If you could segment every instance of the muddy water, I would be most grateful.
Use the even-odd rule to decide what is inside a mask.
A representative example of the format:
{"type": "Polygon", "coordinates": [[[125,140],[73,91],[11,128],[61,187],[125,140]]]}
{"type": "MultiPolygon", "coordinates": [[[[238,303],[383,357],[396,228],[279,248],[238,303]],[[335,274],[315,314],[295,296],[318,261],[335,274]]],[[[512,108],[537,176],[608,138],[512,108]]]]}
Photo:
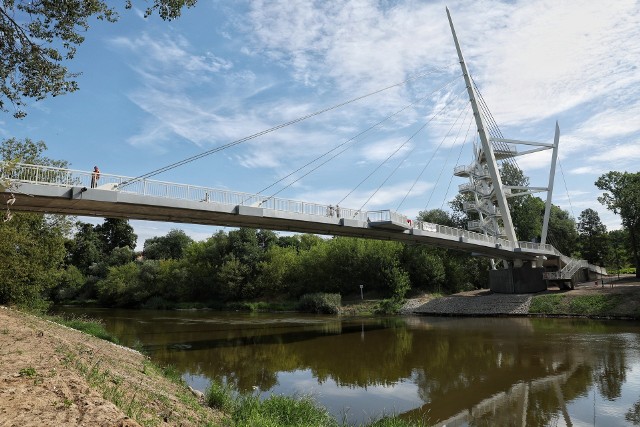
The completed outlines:
{"type": "Polygon", "coordinates": [[[175,366],[191,386],[204,391],[212,379],[227,381],[242,391],[264,394],[312,395],[339,419],[355,425],[391,412],[407,418],[425,419],[432,425],[640,425],[640,323],[562,319],[494,318],[340,318],[292,314],[254,314],[183,311],[70,310],[75,313],[82,312],[105,321],[108,329],[126,345],[144,349],[156,363],[175,366]]]}

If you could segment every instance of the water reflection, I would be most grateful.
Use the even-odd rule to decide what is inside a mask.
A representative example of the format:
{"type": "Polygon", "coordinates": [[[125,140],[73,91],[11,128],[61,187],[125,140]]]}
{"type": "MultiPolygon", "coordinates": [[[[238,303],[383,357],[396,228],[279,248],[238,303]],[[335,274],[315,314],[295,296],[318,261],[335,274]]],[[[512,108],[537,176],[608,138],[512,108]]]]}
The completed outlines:
{"type": "Polygon", "coordinates": [[[153,312],[98,310],[87,314],[105,319],[108,328],[127,345],[141,344],[158,363],[175,365],[195,388],[204,389],[212,379],[228,381],[244,392],[257,388],[260,393],[313,394],[340,419],[346,416],[352,424],[367,421],[383,411],[401,413],[403,417],[425,419],[436,425],[610,425],[640,425],[640,362],[639,358],[640,324],[562,319],[470,319],[424,318],[344,319],[323,316],[225,314],[205,312],[153,312]]]}

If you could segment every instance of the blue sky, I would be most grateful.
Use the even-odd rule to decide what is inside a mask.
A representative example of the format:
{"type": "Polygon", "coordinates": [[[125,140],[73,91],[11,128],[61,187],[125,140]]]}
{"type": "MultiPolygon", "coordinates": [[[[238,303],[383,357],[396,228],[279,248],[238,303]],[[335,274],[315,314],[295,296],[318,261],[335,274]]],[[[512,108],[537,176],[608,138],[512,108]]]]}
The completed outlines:
{"type": "MultiPolygon", "coordinates": [[[[279,124],[389,86],[419,74],[423,77],[154,177],[161,180],[252,192],[258,191],[321,154],[388,118],[362,137],[346,144],[348,150],[316,171],[291,184],[279,197],[335,204],[351,192],[340,206],[359,208],[385,182],[363,209],[395,209],[414,217],[420,210],[444,207],[464,181],[451,175],[454,165],[470,163],[474,130],[468,131],[471,118],[443,1],[298,1],[201,1],[176,21],[165,22],[155,17],[145,19],[141,10],[121,11],[119,23],[93,22],[69,69],[82,72],[76,93],[29,104],[27,118],[18,121],[8,114],[0,115],[0,137],[30,138],[47,142],[50,157],[68,160],[74,169],[90,170],[96,163],[104,173],[135,176],[279,124]],[[355,186],[377,168],[371,178],[355,186]],[[389,162],[377,167],[396,150],[389,162]]],[[[637,172],[640,155],[640,7],[637,1],[498,1],[447,1],[471,73],[506,138],[551,142],[556,119],[561,127],[560,162],[553,202],[577,217],[585,208],[595,208],[608,228],[619,228],[619,220],[597,202],[596,178],[609,170],[637,172]]],[[[181,228],[198,240],[212,234],[213,227],[133,221],[141,246],[146,238],[167,233],[172,228],[181,228]]],[[[546,186],[550,152],[518,158],[518,163],[536,186],[546,186]]]]}

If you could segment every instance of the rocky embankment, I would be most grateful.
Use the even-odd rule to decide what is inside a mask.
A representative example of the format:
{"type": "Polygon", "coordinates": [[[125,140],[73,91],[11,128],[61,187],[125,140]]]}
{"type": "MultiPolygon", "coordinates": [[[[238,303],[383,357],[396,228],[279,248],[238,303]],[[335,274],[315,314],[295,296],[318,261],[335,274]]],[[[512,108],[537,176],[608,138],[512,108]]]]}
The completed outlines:
{"type": "Polygon", "coordinates": [[[407,300],[401,312],[406,315],[471,316],[501,316],[532,315],[608,317],[631,318],[640,318],[640,282],[634,277],[625,277],[619,280],[612,278],[603,285],[602,282],[587,282],[578,284],[574,290],[562,290],[554,287],[544,292],[533,294],[494,294],[487,290],[479,290],[436,298],[427,295],[422,297],[407,300]],[[538,302],[534,310],[530,309],[534,301],[538,302]]]}

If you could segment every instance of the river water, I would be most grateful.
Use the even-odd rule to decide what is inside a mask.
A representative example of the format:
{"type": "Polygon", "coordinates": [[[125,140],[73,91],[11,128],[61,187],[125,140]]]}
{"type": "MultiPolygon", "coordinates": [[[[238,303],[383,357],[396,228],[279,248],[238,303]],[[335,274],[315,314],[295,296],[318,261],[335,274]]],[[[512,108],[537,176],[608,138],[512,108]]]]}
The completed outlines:
{"type": "Polygon", "coordinates": [[[174,365],[193,388],[204,391],[212,379],[226,381],[242,391],[262,394],[311,395],[338,419],[356,425],[386,414],[399,414],[404,418],[424,419],[431,425],[463,426],[488,425],[618,426],[640,425],[640,322],[603,321],[568,319],[396,317],[376,318],[345,318],[296,314],[258,314],[199,311],[156,311],[68,308],[66,313],[81,314],[104,320],[107,329],[125,345],[143,349],[158,365],[174,365]]]}

